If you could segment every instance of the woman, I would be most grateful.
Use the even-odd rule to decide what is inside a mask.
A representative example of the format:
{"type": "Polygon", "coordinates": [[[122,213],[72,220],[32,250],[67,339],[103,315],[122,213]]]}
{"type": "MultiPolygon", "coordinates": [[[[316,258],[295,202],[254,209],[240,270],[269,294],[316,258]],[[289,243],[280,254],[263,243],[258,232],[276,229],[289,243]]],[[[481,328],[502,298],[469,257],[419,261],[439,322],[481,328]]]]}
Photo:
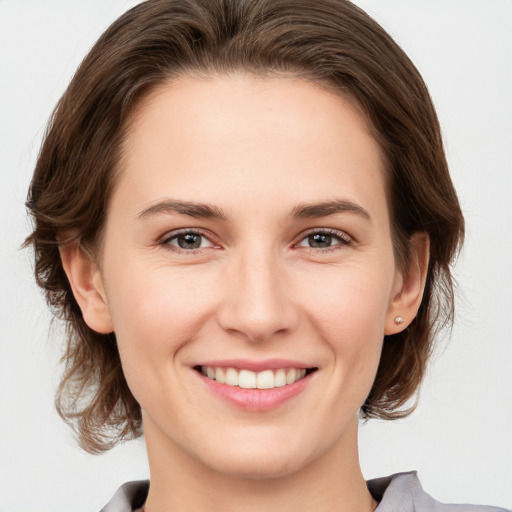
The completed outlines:
{"type": "Polygon", "coordinates": [[[463,219],[447,169],[438,124],[426,87],[410,61],[376,23],[346,2],[189,2],[149,1],[128,12],[103,35],[79,69],[57,109],[38,161],[28,201],[37,226],[28,241],[35,246],[37,279],[69,326],[67,368],[59,392],[59,413],[77,428],[83,448],[96,452],[145,432],[152,483],[124,487],[104,510],[204,510],[213,506],[236,510],[357,510],[432,509],[438,505],[424,493],[412,473],[366,484],[360,471],[357,449],[358,416],[392,418],[406,415],[425,371],[436,327],[451,320],[453,295],[449,266],[463,237],[463,219]]]}

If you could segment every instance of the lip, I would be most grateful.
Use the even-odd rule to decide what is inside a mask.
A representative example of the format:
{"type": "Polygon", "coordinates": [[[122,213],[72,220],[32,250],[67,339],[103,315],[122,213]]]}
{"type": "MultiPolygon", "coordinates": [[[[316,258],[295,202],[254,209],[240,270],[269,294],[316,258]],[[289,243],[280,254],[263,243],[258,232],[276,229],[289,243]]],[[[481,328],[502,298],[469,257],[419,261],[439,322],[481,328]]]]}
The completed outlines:
{"type": "MultiPolygon", "coordinates": [[[[310,373],[301,379],[289,385],[268,389],[246,389],[221,383],[209,378],[194,370],[196,375],[211,392],[226,402],[239,409],[247,411],[270,411],[278,408],[304,391],[310,383],[315,372],[310,373]]],[[[288,368],[310,368],[315,367],[306,365],[302,362],[280,359],[273,359],[258,362],[238,359],[239,360],[206,361],[196,366],[230,367],[258,372],[271,369],[288,368]]]]}
{"type": "Polygon", "coordinates": [[[195,366],[204,366],[225,368],[232,367],[240,370],[244,369],[259,372],[267,370],[298,368],[296,369],[305,368],[312,368],[317,366],[315,365],[306,364],[303,362],[295,360],[274,358],[272,359],[267,359],[262,361],[258,361],[243,359],[219,360],[205,361],[197,363],[195,366]]]}

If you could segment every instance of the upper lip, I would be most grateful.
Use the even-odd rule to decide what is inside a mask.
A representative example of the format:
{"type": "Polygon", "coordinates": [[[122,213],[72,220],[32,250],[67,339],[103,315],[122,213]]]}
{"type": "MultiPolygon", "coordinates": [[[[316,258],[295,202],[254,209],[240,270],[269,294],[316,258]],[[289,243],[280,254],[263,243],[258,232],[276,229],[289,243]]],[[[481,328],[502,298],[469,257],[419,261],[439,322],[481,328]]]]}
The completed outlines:
{"type": "Polygon", "coordinates": [[[254,372],[259,372],[272,369],[284,369],[289,368],[302,369],[315,368],[316,366],[301,361],[286,359],[275,358],[258,361],[245,359],[213,360],[203,361],[193,366],[197,367],[200,366],[218,368],[233,368],[250,370],[254,372]]]}

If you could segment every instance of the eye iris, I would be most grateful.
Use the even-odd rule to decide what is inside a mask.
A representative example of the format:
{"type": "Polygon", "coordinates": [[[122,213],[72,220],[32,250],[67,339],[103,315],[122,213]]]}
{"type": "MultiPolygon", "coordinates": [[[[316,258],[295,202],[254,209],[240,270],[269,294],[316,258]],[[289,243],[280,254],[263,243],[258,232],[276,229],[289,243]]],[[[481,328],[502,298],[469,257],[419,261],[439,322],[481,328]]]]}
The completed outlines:
{"type": "Polygon", "coordinates": [[[190,233],[180,235],[177,239],[178,244],[180,248],[187,249],[195,249],[200,247],[201,245],[202,236],[198,234],[190,233]]]}
{"type": "Polygon", "coordinates": [[[318,233],[308,236],[308,241],[311,247],[320,248],[330,247],[332,244],[332,236],[327,234],[318,233]]]}

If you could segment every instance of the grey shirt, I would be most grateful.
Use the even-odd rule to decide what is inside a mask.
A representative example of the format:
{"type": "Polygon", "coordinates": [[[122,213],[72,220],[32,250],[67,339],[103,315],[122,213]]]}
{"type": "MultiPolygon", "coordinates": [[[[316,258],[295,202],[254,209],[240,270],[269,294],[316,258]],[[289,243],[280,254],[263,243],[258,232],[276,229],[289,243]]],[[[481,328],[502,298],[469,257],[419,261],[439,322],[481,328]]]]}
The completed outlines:
{"type": "MultiPolygon", "coordinates": [[[[415,471],[393,475],[368,481],[367,485],[370,492],[379,504],[375,512],[508,512],[504,509],[490,506],[455,504],[443,504],[435,500],[423,490],[415,471]]],[[[149,489],[149,481],[136,481],[123,484],[111,500],[100,512],[132,512],[143,506],[149,489]]]]}

